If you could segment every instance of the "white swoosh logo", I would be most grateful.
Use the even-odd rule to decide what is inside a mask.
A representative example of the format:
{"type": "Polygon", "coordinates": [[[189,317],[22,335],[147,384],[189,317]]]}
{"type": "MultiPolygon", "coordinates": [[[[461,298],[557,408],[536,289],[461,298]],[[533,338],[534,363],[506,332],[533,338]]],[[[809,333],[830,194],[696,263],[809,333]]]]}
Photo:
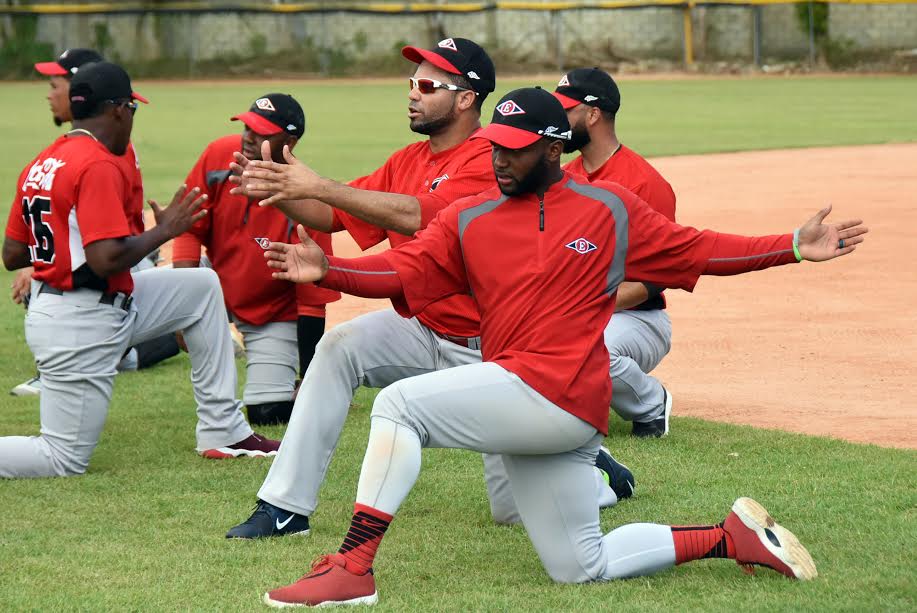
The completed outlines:
{"type": "Polygon", "coordinates": [[[275,519],[275,525],[277,530],[282,530],[288,525],[295,515],[296,514],[291,514],[285,521],[281,522],[277,519],[275,519]]]}

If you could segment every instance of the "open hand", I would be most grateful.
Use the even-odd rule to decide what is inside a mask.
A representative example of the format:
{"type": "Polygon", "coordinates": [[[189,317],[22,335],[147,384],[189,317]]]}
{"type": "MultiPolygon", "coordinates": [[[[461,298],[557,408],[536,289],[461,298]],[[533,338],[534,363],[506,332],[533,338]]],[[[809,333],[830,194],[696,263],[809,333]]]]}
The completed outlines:
{"type": "Polygon", "coordinates": [[[230,193],[236,195],[242,195],[252,199],[262,200],[268,198],[272,195],[270,192],[262,191],[255,191],[251,189],[251,179],[247,177],[243,177],[243,174],[248,167],[251,161],[240,152],[236,152],[233,154],[235,161],[230,163],[231,174],[227,180],[237,186],[230,190],[230,193]]]}
{"type": "Polygon", "coordinates": [[[272,242],[264,253],[268,266],[274,270],[272,277],[276,279],[300,283],[316,282],[324,278],[328,268],[328,261],[321,248],[308,235],[302,225],[297,225],[297,231],[301,244],[294,245],[285,243],[272,242]]]}
{"type": "Polygon", "coordinates": [[[868,228],[864,227],[860,219],[849,220],[833,224],[826,224],[822,223],[831,211],[833,206],[829,205],[817,213],[800,228],[798,238],[798,247],[800,255],[807,261],[824,261],[852,253],[858,244],[864,241],[864,235],[868,232],[868,228]]]}
{"type": "Polygon", "coordinates": [[[285,200],[297,200],[318,197],[322,178],[310,168],[293,156],[288,146],[284,145],[283,154],[286,164],[271,161],[268,142],[262,143],[263,160],[251,160],[242,173],[241,180],[248,181],[247,188],[254,193],[266,192],[272,195],[259,201],[259,206],[269,206],[285,200]]]}
{"type": "Polygon", "coordinates": [[[153,211],[157,226],[163,226],[170,237],[176,237],[188,231],[193,224],[205,216],[208,211],[200,209],[207,199],[207,195],[200,195],[200,189],[196,187],[188,191],[186,185],[182,184],[173,197],[168,207],[162,209],[156,201],[151,199],[147,201],[153,211]]]}
{"type": "Polygon", "coordinates": [[[17,271],[11,285],[13,302],[17,304],[22,304],[24,299],[30,292],[32,275],[34,271],[34,267],[28,266],[17,271]]]}

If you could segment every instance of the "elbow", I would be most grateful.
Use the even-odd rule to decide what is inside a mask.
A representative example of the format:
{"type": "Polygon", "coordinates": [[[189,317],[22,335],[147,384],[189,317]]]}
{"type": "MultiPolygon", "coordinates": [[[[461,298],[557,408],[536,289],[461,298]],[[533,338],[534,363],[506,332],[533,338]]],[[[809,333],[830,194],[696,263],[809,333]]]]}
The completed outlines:
{"type": "Polygon", "coordinates": [[[4,267],[10,271],[22,268],[29,265],[30,261],[28,255],[28,247],[24,244],[6,238],[3,244],[2,255],[4,267]]]}

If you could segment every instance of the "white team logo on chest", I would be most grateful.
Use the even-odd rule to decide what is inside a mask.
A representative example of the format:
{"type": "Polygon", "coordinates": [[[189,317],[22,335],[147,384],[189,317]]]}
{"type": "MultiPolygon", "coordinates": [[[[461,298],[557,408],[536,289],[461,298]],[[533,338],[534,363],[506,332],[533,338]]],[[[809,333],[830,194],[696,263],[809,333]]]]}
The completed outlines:
{"type": "Polygon", "coordinates": [[[253,237],[253,239],[262,249],[267,250],[270,246],[271,241],[269,238],[261,237],[253,237]]]}
{"type": "Polygon", "coordinates": [[[588,240],[581,237],[565,245],[565,247],[570,249],[582,255],[593,251],[597,249],[597,246],[588,240]]]}

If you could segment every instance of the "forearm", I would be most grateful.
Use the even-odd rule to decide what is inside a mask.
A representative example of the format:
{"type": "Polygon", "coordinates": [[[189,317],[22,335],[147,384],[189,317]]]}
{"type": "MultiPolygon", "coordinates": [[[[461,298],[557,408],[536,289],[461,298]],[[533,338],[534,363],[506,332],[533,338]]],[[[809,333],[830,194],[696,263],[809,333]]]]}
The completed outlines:
{"type": "Polygon", "coordinates": [[[274,205],[289,218],[303,226],[323,232],[331,232],[333,228],[333,211],[329,205],[314,199],[303,199],[299,200],[282,201],[274,205]]]}
{"type": "Polygon", "coordinates": [[[647,287],[644,283],[632,282],[622,282],[618,288],[616,302],[616,311],[625,310],[632,308],[641,304],[649,298],[650,293],[647,287]]]}
{"type": "Polygon", "coordinates": [[[714,275],[734,275],[797,262],[793,247],[793,238],[792,234],[757,237],[749,237],[718,233],[714,235],[708,258],[701,274],[714,275]]]}
{"type": "Polygon", "coordinates": [[[403,296],[403,289],[399,275],[381,254],[350,259],[331,256],[327,257],[328,267],[324,278],[316,283],[322,287],[365,298],[398,298],[403,296]]]}
{"type": "Polygon", "coordinates": [[[410,236],[420,230],[421,220],[421,207],[416,197],[406,195],[358,189],[325,179],[322,183],[317,195],[320,200],[351,215],[376,226],[410,236]]]}
{"type": "Polygon", "coordinates": [[[27,267],[32,265],[28,245],[5,236],[2,253],[4,265],[8,270],[15,270],[27,267]]]}
{"type": "Polygon", "coordinates": [[[148,254],[156,249],[173,237],[167,233],[163,226],[155,226],[141,234],[119,239],[108,239],[87,245],[85,249],[86,253],[87,263],[96,274],[104,278],[122,271],[128,270],[137,264],[148,254]]]}

